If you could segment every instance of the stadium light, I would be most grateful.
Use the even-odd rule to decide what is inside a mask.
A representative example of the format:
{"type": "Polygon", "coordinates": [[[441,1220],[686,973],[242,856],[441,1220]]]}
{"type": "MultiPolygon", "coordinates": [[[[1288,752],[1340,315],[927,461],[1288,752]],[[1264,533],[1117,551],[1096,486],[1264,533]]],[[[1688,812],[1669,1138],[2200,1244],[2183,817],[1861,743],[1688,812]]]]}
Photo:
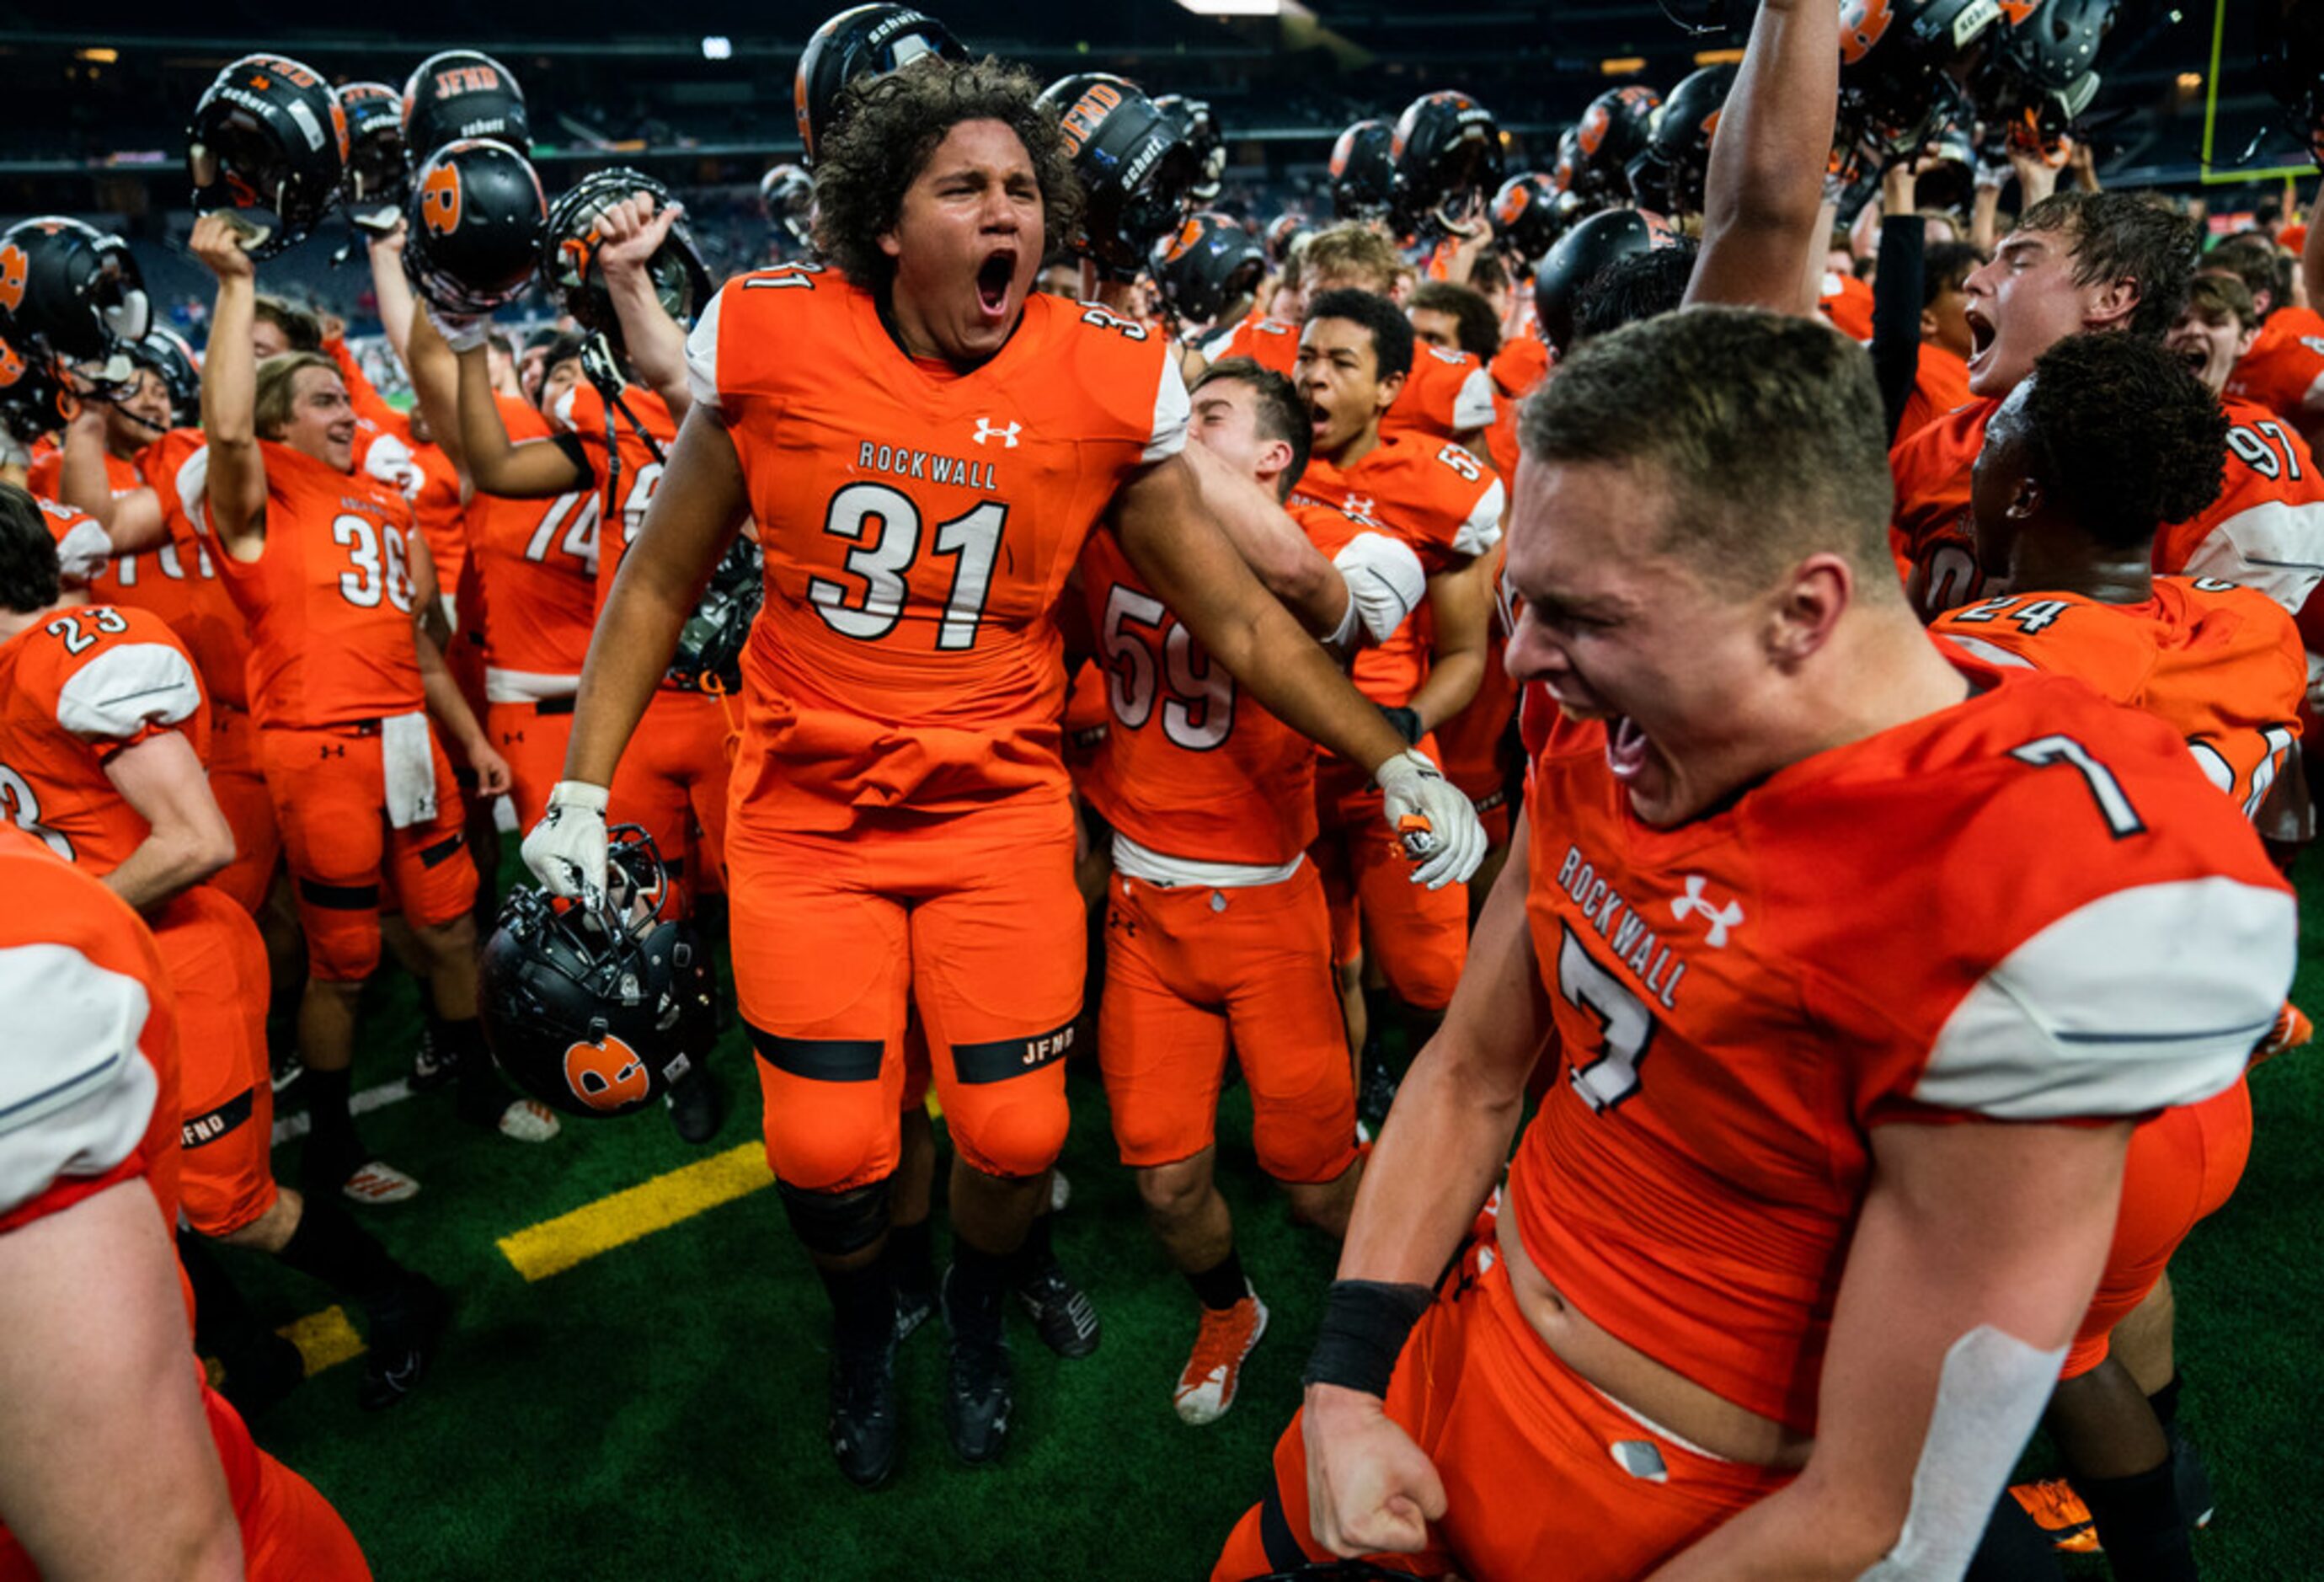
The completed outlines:
{"type": "Polygon", "coordinates": [[[1645,57],[1626,57],[1602,60],[1600,65],[1601,74],[1607,76],[1619,76],[1635,75],[1642,72],[1646,69],[1648,62],[1645,57]]]}
{"type": "Polygon", "coordinates": [[[76,51],[77,58],[84,61],[100,64],[116,63],[120,55],[116,48],[98,46],[80,49],[76,51]]]}
{"type": "Polygon", "coordinates": [[[1305,9],[1294,0],[1176,0],[1181,7],[1194,14],[1217,17],[1278,17],[1305,15],[1305,9]]]}
{"type": "Polygon", "coordinates": [[[1726,64],[1738,64],[1745,59],[1745,51],[1738,48],[1698,51],[1692,57],[1693,62],[1698,68],[1726,64]]]}
{"type": "Polygon", "coordinates": [[[721,35],[712,35],[702,38],[701,48],[705,60],[716,61],[730,60],[733,55],[733,47],[730,38],[721,35]]]}

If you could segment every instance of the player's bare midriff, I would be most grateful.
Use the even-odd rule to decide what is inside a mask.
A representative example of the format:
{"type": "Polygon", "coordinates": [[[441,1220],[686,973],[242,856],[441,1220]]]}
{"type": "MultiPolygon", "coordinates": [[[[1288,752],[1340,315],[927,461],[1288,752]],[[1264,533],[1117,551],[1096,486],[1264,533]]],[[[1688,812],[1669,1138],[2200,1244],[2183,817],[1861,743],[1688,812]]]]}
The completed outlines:
{"type": "Polygon", "coordinates": [[[1530,1327],[1556,1357],[1611,1400],[1711,1455],[1745,1464],[1789,1468],[1804,1466],[1813,1439],[1718,1396],[1618,1338],[1575,1309],[1550,1282],[1526,1252],[1514,1213],[1504,1212],[1498,1218],[1497,1239],[1517,1302],[1530,1327]]]}

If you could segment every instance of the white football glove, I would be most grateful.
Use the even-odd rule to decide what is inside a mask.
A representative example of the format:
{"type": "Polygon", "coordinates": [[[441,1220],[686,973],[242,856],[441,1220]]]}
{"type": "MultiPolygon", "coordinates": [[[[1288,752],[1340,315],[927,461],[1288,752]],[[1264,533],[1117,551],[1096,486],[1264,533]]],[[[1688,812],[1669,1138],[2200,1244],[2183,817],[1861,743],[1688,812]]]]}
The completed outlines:
{"type": "Polygon", "coordinates": [[[1333,559],[1346,585],[1352,611],[1373,644],[1388,641],[1426,595],[1426,575],[1414,550],[1406,542],[1387,533],[1366,532],[1355,534],[1333,559]]]}
{"type": "Polygon", "coordinates": [[[456,314],[439,308],[431,301],[425,301],[424,308],[431,323],[448,347],[456,354],[477,349],[484,345],[492,327],[489,316],[456,314]]]}
{"type": "Polygon", "coordinates": [[[1384,794],[1383,816],[1416,864],[1411,880],[1433,890],[1470,879],[1485,856],[1489,841],[1468,797],[1445,779],[1433,761],[1416,750],[1408,750],[1384,762],[1375,774],[1375,782],[1384,794]]]}
{"type": "Polygon", "coordinates": [[[606,788],[583,782],[559,781],[552,787],[543,817],[526,836],[520,849],[523,862],[551,895],[597,904],[607,893],[608,837],[604,815],[610,795],[606,788]]]}

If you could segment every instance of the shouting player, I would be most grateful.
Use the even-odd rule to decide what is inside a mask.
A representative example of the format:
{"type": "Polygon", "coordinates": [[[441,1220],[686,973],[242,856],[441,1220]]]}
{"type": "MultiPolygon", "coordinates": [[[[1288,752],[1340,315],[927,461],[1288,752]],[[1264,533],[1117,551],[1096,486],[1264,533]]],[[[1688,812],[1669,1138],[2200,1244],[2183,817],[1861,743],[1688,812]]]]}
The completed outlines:
{"type": "Polygon", "coordinates": [[[1066,1134],[1064,1057],[1083,993],[1085,913],[1073,878],[1074,825],[1058,740],[1065,680],[1054,612],[1066,578],[1101,514],[1145,581],[1223,668],[1287,723],[1361,766],[1383,789],[1388,822],[1426,852],[1415,880],[1446,884],[1472,869],[1482,841],[1465,800],[1349,686],[1331,659],[1253,579],[1208,513],[1271,507],[1244,481],[1211,492],[1184,450],[1187,401],[1168,347],[1142,325],[1031,291],[1042,258],[1061,245],[1077,200],[1061,133],[1022,72],[927,58],[848,88],[845,117],[816,151],[818,264],[780,267],[729,282],[689,342],[695,400],[646,522],[605,604],[586,669],[565,779],[525,847],[532,869],[563,895],[603,884],[606,789],[704,580],[749,514],[766,554],[766,600],[743,660],[745,727],[727,834],[737,989],[760,1058],[767,1148],[793,1227],[817,1263],[835,1309],[832,1439],[844,1472],[866,1485],[888,1477],[899,1446],[893,1380],[894,1295],[881,1254],[897,1144],[907,1005],[917,1008],[956,1154],[949,1198],[956,1237],[942,1302],[953,1339],[945,1417],[955,1453],[974,1463],[1001,1453],[1011,1409],[1001,1310],[1040,1189],[1066,1134]]]}

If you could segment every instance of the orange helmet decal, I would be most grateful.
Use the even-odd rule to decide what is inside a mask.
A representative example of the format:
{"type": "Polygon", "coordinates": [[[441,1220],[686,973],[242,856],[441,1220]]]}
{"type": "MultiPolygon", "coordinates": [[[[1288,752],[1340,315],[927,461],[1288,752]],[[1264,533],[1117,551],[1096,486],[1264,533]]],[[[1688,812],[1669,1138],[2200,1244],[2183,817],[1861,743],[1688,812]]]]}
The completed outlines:
{"type": "Polygon", "coordinates": [[[1585,155],[1595,154],[1610,125],[1610,111],[1604,105],[1592,103],[1576,130],[1577,145],[1585,155]]]}
{"type": "Polygon", "coordinates": [[[602,1044],[576,1042],[569,1046],[563,1062],[565,1078],[571,1093],[591,1108],[614,1114],[642,1102],[650,1095],[650,1078],[644,1061],[622,1038],[609,1034],[602,1044]]]}
{"type": "Polygon", "coordinates": [[[1205,227],[1200,218],[1189,217],[1166,252],[1165,263],[1176,263],[1181,258],[1203,238],[1205,227]]]}
{"type": "Polygon", "coordinates": [[[21,306],[27,287],[29,262],[28,256],[19,245],[11,243],[0,247],[0,309],[14,313],[21,306]]]}
{"type": "Polygon", "coordinates": [[[1061,127],[1068,157],[1076,156],[1109,113],[1122,103],[1120,91],[1111,84],[1096,83],[1089,88],[1062,119],[1061,127]]]}
{"type": "Polygon", "coordinates": [[[447,160],[436,165],[428,174],[421,184],[419,197],[423,222],[429,233],[445,236],[456,229],[461,217],[462,199],[460,176],[456,166],[447,160]]]}
{"type": "Polygon", "coordinates": [[[0,338],[0,389],[11,388],[22,379],[26,370],[23,359],[7,341],[0,338]]]}
{"type": "Polygon", "coordinates": [[[1861,61],[1886,33],[1895,21],[1894,0],[1846,0],[1840,18],[1842,62],[1852,65],[1861,61]]]}

